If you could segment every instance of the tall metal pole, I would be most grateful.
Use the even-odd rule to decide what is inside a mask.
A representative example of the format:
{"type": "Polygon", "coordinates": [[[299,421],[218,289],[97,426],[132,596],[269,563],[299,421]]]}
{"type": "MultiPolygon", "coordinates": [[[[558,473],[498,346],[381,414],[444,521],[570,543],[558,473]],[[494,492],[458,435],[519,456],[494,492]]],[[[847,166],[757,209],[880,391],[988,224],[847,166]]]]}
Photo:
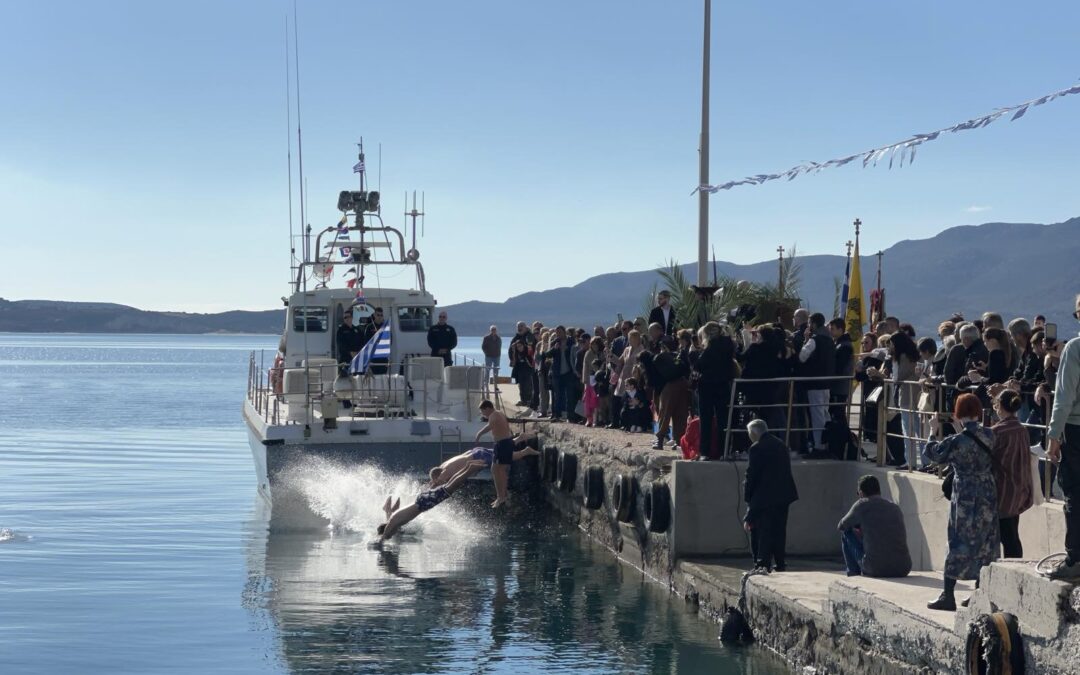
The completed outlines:
{"type": "MultiPolygon", "coordinates": [[[[702,65],[702,103],[699,157],[699,186],[707,185],[709,181],[709,104],[710,52],[711,0],[704,0],[703,60],[702,65]]],[[[709,210],[709,194],[699,190],[699,216],[697,286],[704,286],[708,285],[707,272],[709,210]]]]}

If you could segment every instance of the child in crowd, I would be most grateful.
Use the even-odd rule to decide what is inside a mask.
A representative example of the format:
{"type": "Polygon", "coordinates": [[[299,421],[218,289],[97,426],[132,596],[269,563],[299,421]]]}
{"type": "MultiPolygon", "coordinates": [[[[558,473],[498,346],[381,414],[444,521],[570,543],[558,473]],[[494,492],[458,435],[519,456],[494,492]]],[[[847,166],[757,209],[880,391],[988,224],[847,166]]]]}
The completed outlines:
{"type": "Polygon", "coordinates": [[[611,372],[605,360],[598,358],[593,361],[594,373],[594,383],[593,388],[597,397],[594,424],[598,426],[606,426],[610,424],[611,398],[611,386],[610,382],[611,372]]]}
{"type": "Polygon", "coordinates": [[[648,408],[648,404],[643,391],[638,388],[637,377],[628,377],[623,385],[621,423],[623,429],[634,433],[645,431],[648,408]]]}

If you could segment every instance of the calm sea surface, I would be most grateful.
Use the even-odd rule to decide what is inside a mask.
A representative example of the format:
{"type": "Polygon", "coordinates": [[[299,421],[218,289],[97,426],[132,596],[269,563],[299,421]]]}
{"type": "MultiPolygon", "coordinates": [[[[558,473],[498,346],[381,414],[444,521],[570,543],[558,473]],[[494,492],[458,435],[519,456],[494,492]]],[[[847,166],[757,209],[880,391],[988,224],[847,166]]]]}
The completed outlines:
{"type": "MultiPolygon", "coordinates": [[[[240,410],[250,349],[274,349],[277,338],[259,336],[28,335],[0,333],[0,673],[240,673],[244,672],[545,673],[787,673],[771,658],[756,651],[728,651],[717,644],[717,628],[697,619],[684,605],[572,532],[550,526],[543,518],[523,516],[508,524],[492,525],[483,509],[464,501],[436,509],[383,552],[366,546],[378,516],[370,494],[416,487],[413,477],[386,476],[371,468],[310,466],[313,503],[346,526],[333,531],[269,532],[267,512],[258,498],[240,410]]],[[[478,352],[478,338],[462,345],[478,352]]]]}

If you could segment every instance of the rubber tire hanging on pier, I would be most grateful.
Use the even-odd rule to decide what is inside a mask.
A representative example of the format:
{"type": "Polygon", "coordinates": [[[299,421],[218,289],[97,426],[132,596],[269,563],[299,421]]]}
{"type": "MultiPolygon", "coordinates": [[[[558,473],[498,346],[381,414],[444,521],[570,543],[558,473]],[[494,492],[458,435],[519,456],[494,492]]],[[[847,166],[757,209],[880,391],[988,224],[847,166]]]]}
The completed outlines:
{"type": "Polygon", "coordinates": [[[651,481],[643,493],[643,519],[648,531],[658,533],[666,532],[670,525],[671,517],[671,504],[670,491],[667,483],[660,481],[651,481]]]}
{"type": "Polygon", "coordinates": [[[583,503],[586,508],[590,510],[597,510],[603,505],[605,488],[603,468],[599,466],[589,466],[585,473],[583,483],[583,503]]]}
{"type": "Polygon", "coordinates": [[[613,481],[612,506],[616,517],[619,522],[628,523],[632,521],[634,510],[634,502],[636,498],[636,483],[632,475],[617,475],[613,481]]]}
{"type": "Polygon", "coordinates": [[[559,452],[557,446],[549,446],[545,445],[541,451],[541,458],[542,462],[541,471],[541,478],[543,482],[550,483],[555,483],[557,479],[557,468],[559,452]]]}
{"type": "Polygon", "coordinates": [[[566,452],[560,452],[558,458],[558,488],[565,492],[572,492],[575,485],[577,474],[577,458],[574,454],[566,452]]]}
{"type": "Polygon", "coordinates": [[[1010,613],[996,612],[992,614],[982,614],[970,624],[966,644],[966,672],[970,675],[1022,675],[1025,671],[1025,658],[1022,639],[1016,617],[1010,613]]]}

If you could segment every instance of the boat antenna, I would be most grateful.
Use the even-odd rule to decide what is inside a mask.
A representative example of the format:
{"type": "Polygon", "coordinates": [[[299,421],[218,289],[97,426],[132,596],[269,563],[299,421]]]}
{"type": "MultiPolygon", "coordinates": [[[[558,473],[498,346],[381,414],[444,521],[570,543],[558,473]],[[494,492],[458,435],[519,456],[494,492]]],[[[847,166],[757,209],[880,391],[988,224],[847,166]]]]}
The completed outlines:
{"type": "MultiPolygon", "coordinates": [[[[299,179],[301,184],[300,201],[300,218],[303,227],[307,224],[305,205],[304,185],[305,185],[303,169],[302,150],[301,98],[299,59],[298,24],[298,13],[296,0],[294,0],[294,18],[293,25],[294,31],[293,50],[295,65],[295,71],[297,98],[297,127],[298,149],[298,163],[299,179]]],[[[307,225],[305,239],[305,262],[310,257],[310,226],[307,225]]]]}
{"type": "Polygon", "coordinates": [[[293,213],[292,163],[291,152],[291,90],[289,62],[288,16],[286,12],[285,17],[285,58],[286,80],[286,101],[287,123],[286,135],[287,141],[288,183],[288,214],[290,235],[289,239],[290,257],[290,266],[294,267],[296,262],[295,241],[293,213]]]}
{"type": "MultiPolygon", "coordinates": [[[[381,142],[379,142],[378,147],[378,191],[381,195],[382,192],[381,187],[381,179],[382,157],[382,153],[381,142]]],[[[377,213],[381,216],[381,206],[382,204],[380,199],[377,209],[377,213]]]]}

